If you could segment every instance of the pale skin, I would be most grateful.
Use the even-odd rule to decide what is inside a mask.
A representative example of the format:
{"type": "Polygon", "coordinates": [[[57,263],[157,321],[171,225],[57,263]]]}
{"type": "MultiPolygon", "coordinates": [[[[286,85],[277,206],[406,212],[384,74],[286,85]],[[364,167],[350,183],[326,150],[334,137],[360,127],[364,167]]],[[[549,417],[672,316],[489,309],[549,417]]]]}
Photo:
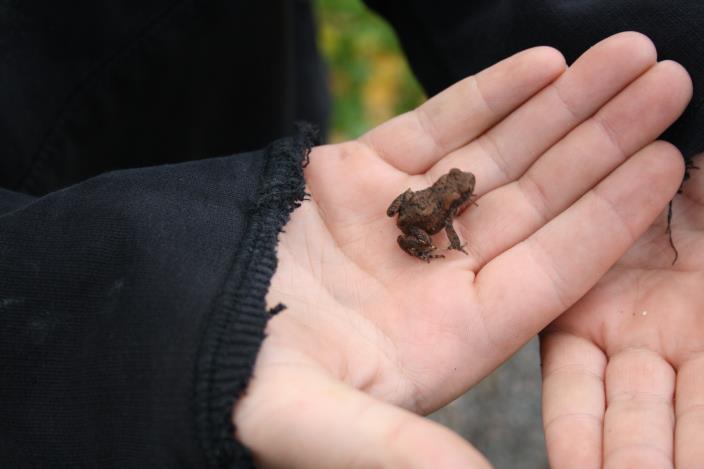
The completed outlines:
{"type": "Polygon", "coordinates": [[[239,440],[249,446],[262,467],[488,467],[488,463],[473,447],[453,432],[421,417],[462,394],[589,291],[648,228],[675,193],[684,170],[681,156],[672,145],[652,141],[677,118],[691,97],[691,84],[687,73],[675,62],[658,62],[652,43],[639,33],[623,33],[597,44],[568,69],[558,51],[543,47],[522,52],[454,85],[416,109],[375,128],[356,141],[314,148],[305,174],[311,199],[295,210],[278,244],[279,263],[267,300],[271,306],[281,302],[289,307],[271,320],[246,395],[238,402],[233,415],[239,440]],[[445,251],[446,258],[427,264],[403,252],[397,245],[398,227],[384,214],[389,202],[406,189],[422,190],[453,167],[476,174],[476,203],[455,218],[455,226],[469,254],[445,251]]]}
{"type": "MultiPolygon", "coordinates": [[[[614,468],[619,467],[662,468],[675,467],[684,469],[704,467],[704,292],[704,173],[693,169],[691,179],[685,183],[683,193],[673,200],[673,237],[680,254],[676,264],[672,265],[673,255],[665,233],[666,217],[665,212],[587,295],[556,321],[542,334],[544,423],[551,463],[554,468],[614,468]]],[[[704,161],[701,155],[694,160],[700,167],[704,161]]]]}

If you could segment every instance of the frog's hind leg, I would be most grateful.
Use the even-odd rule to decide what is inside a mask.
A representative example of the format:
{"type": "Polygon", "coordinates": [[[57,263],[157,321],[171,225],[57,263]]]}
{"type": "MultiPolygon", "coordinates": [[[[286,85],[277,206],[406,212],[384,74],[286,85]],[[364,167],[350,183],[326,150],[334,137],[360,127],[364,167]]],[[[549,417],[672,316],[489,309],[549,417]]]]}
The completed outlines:
{"type": "Polygon", "coordinates": [[[452,221],[450,221],[446,224],[445,228],[450,244],[447,250],[457,250],[462,252],[467,255],[468,255],[467,251],[463,247],[466,246],[461,244],[460,239],[453,226],[452,221]]]}
{"type": "Polygon", "coordinates": [[[437,248],[432,242],[432,239],[428,233],[421,229],[416,227],[410,227],[407,234],[401,235],[398,236],[397,241],[400,247],[406,252],[411,255],[427,262],[435,258],[442,258],[445,256],[432,254],[437,248]]]}

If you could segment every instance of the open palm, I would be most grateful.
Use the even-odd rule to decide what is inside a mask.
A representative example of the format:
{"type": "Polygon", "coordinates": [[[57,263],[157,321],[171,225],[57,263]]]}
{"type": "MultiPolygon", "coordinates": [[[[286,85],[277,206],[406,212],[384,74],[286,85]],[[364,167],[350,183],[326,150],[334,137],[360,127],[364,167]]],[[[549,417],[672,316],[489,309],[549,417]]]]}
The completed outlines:
{"type": "MultiPolygon", "coordinates": [[[[657,63],[653,44],[640,34],[625,33],[600,42],[565,72],[563,58],[553,49],[539,48],[523,52],[451,87],[416,110],[389,121],[353,142],[314,148],[306,176],[311,199],[296,210],[280,239],[278,268],[269,295],[270,304],[285,303],[288,309],[270,321],[247,396],[239,402],[234,416],[239,435],[263,464],[291,467],[347,466],[356,467],[464,467],[484,464],[481,456],[454,434],[414,414],[431,412],[464,392],[587,292],[650,224],[675,191],[682,172],[681,157],[671,145],[652,141],[679,115],[689,99],[691,86],[686,71],[672,62],[657,63]],[[390,202],[406,188],[423,189],[454,167],[476,174],[478,200],[454,221],[469,254],[452,251],[428,264],[406,254],[396,244],[398,229],[385,213],[390,202]]],[[[435,238],[441,248],[449,244],[442,234],[435,238]]]]}
{"type": "Polygon", "coordinates": [[[704,218],[704,176],[695,169],[682,194],[675,197],[672,231],[680,256],[674,265],[666,231],[666,216],[665,212],[587,295],[556,321],[543,335],[545,424],[550,456],[555,467],[573,467],[579,459],[579,467],[672,467],[691,468],[704,467],[704,365],[704,218]]]}

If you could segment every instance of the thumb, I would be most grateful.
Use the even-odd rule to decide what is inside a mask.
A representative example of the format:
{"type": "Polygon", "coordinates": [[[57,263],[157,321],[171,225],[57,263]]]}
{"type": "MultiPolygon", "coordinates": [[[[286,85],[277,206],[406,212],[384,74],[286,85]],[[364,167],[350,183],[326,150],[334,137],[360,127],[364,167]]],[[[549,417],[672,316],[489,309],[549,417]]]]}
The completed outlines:
{"type": "Polygon", "coordinates": [[[459,436],[443,426],[405,410],[380,401],[333,378],[318,369],[298,367],[294,370],[278,369],[254,376],[246,396],[238,402],[234,417],[239,439],[252,450],[258,464],[264,467],[308,468],[335,468],[339,467],[362,468],[375,467],[388,468],[486,468],[491,467],[481,454],[459,436]]]}

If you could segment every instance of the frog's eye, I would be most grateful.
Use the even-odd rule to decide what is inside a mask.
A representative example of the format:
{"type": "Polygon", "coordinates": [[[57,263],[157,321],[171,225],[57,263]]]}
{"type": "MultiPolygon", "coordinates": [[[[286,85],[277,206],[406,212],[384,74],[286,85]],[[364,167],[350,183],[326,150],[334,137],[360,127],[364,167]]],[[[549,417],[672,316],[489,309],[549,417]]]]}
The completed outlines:
{"type": "Polygon", "coordinates": [[[451,207],[453,203],[460,199],[461,199],[461,194],[457,192],[447,193],[443,198],[443,208],[447,210],[451,207]]]}

